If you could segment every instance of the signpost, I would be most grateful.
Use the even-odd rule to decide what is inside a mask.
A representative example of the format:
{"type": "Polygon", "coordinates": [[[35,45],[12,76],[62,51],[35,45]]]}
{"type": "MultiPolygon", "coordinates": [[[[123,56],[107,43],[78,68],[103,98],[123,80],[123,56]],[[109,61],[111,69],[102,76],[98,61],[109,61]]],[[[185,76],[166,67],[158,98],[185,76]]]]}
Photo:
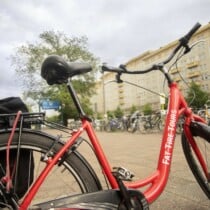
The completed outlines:
{"type": "Polygon", "coordinates": [[[163,115],[165,115],[165,111],[164,106],[166,101],[166,97],[164,93],[160,93],[160,99],[161,113],[163,115]]]}
{"type": "Polygon", "coordinates": [[[54,100],[44,99],[40,101],[40,107],[44,110],[51,110],[49,109],[59,110],[60,105],[61,106],[59,101],[56,100],[52,101],[54,100]]]}

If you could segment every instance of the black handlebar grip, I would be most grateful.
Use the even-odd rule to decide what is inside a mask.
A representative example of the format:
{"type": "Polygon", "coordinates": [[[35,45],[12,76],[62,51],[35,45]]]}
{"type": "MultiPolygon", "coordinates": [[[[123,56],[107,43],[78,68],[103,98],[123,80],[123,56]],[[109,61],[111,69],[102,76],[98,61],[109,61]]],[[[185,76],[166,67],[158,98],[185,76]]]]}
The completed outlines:
{"type": "Polygon", "coordinates": [[[193,27],[184,37],[185,41],[187,41],[188,42],[192,36],[201,26],[201,24],[200,23],[196,23],[193,27]]]}

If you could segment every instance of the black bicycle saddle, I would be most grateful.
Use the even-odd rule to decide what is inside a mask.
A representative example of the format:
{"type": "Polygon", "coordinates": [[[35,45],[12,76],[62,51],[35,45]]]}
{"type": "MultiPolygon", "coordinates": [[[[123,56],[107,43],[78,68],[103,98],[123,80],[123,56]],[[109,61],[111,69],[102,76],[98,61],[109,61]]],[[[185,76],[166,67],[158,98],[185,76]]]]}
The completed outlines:
{"type": "Polygon", "coordinates": [[[41,71],[41,76],[46,80],[49,85],[58,84],[68,83],[68,78],[78,75],[86,73],[92,70],[92,68],[89,64],[85,63],[80,63],[74,62],[68,63],[60,56],[54,55],[50,55],[52,56],[47,57],[42,64],[41,71]]]}

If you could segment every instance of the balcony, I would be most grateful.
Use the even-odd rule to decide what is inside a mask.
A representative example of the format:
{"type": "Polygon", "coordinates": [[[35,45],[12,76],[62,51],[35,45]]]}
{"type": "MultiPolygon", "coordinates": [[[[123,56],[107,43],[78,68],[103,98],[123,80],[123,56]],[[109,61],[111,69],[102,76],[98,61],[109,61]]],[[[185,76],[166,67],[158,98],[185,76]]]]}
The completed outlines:
{"type": "Polygon", "coordinates": [[[175,80],[173,81],[177,82],[181,81],[181,78],[179,77],[177,77],[173,79],[175,80]]]}
{"type": "Polygon", "coordinates": [[[188,74],[188,78],[191,78],[200,76],[200,72],[196,71],[197,72],[192,72],[188,74]]]}
{"type": "Polygon", "coordinates": [[[120,97],[119,98],[119,104],[122,105],[125,103],[124,98],[120,97]]]}
{"type": "Polygon", "coordinates": [[[199,62],[198,61],[195,61],[191,62],[187,64],[187,68],[193,68],[199,65],[199,62]]]}
{"type": "Polygon", "coordinates": [[[171,75],[172,74],[176,74],[174,73],[180,72],[180,69],[178,68],[174,68],[170,70],[171,75]]]}

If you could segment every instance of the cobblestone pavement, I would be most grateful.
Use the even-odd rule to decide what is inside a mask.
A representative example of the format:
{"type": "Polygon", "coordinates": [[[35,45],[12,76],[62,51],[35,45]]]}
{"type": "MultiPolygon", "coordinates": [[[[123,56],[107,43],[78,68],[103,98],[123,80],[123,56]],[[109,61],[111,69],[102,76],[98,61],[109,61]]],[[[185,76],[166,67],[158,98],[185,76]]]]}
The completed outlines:
{"type": "MultiPolygon", "coordinates": [[[[117,132],[111,133],[101,132],[97,132],[97,135],[111,165],[112,166],[122,166],[126,168],[135,173],[136,179],[143,178],[145,177],[155,170],[157,164],[161,139],[161,135],[156,133],[152,134],[144,134],[144,135],[137,133],[134,134],[125,132],[117,132]]],[[[171,209],[178,210],[205,210],[210,209],[210,202],[201,190],[194,178],[186,162],[181,146],[180,135],[177,135],[175,145],[171,171],[169,179],[166,187],[164,191],[161,195],[150,207],[151,210],[167,210],[171,209]]],[[[91,163],[95,164],[94,160],[86,154],[87,158],[90,158],[91,163]]],[[[81,152],[86,153],[86,149],[82,147],[81,152]]],[[[100,170],[99,168],[97,174],[99,174],[100,170]]]]}

